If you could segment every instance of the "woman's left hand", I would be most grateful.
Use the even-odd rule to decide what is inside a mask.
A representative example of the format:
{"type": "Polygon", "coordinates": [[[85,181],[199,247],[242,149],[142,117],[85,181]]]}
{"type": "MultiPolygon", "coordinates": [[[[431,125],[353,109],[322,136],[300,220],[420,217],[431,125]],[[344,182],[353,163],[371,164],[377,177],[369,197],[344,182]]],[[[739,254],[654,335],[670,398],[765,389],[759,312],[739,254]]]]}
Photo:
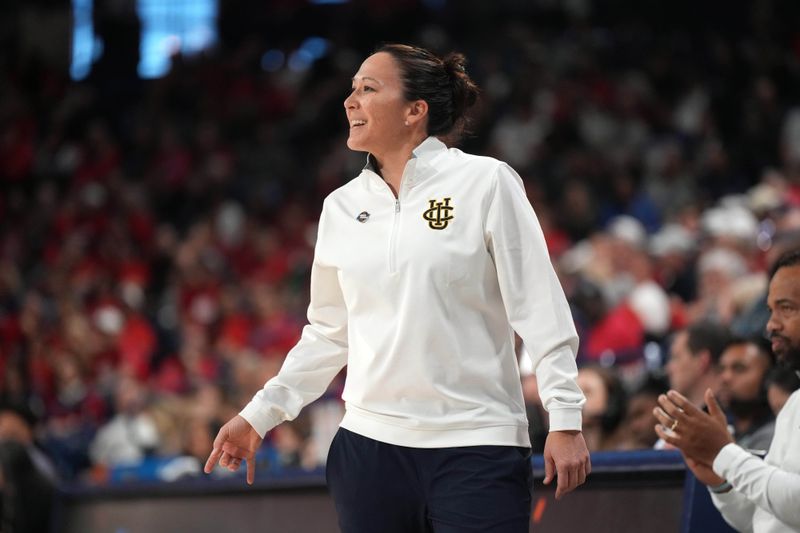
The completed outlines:
{"type": "Polygon", "coordinates": [[[549,433],[545,443],[544,456],[545,475],[544,484],[549,484],[557,474],[556,499],[560,499],[563,495],[573,490],[584,483],[591,470],[591,462],[584,438],[580,431],[554,431],[549,433]]]}

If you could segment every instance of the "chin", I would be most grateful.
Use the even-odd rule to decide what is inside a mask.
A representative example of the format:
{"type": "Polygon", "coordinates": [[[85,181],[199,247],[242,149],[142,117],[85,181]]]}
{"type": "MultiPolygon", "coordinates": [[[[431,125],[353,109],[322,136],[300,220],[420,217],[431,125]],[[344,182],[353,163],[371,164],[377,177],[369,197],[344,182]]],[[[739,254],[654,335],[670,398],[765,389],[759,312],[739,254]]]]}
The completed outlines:
{"type": "Polygon", "coordinates": [[[781,351],[781,353],[776,353],[778,356],[778,360],[783,364],[796,371],[800,371],[800,348],[792,346],[786,349],[781,351]]]}
{"type": "Polygon", "coordinates": [[[367,152],[368,150],[362,144],[355,140],[352,137],[348,138],[347,143],[346,143],[348,148],[354,151],[358,151],[367,152]]]}

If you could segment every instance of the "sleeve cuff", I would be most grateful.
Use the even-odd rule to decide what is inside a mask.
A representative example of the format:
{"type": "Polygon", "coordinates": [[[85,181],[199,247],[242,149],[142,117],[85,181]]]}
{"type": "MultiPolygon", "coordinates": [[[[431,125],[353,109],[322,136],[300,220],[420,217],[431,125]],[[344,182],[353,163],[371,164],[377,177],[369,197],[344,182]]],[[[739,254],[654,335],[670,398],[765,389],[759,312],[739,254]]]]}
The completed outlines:
{"type": "Polygon", "coordinates": [[[734,443],[729,443],[722,448],[713,461],[712,470],[718,475],[726,479],[730,478],[729,470],[737,461],[737,459],[745,458],[750,456],[749,452],[734,443]]]}
{"type": "Polygon", "coordinates": [[[240,411],[239,415],[243,417],[256,431],[263,440],[267,432],[279,423],[269,416],[268,411],[265,407],[262,402],[254,398],[240,411]]]}
{"type": "Polygon", "coordinates": [[[549,431],[566,431],[571,430],[578,431],[582,431],[582,412],[580,408],[573,409],[569,408],[563,408],[559,409],[553,409],[549,411],[549,431]]]}
{"type": "Polygon", "coordinates": [[[732,490],[722,493],[714,493],[709,488],[708,492],[714,505],[719,509],[736,502],[738,497],[740,497],[736,491],[732,490]]]}

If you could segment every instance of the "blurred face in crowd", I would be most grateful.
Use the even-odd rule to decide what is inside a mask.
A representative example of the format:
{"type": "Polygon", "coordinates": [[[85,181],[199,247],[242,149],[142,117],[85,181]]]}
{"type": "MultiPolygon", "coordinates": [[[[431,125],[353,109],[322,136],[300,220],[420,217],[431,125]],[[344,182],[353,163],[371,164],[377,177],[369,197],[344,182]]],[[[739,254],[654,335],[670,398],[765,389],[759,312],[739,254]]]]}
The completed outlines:
{"type": "Polygon", "coordinates": [[[770,310],[770,318],[767,324],[767,331],[772,344],[772,350],[779,359],[796,370],[800,370],[800,265],[782,267],[776,272],[769,284],[768,299],[767,303],[770,310]]]}
{"type": "Polygon", "coordinates": [[[768,388],[767,397],[770,408],[774,415],[777,416],[793,392],[791,392],[786,390],[782,387],[774,383],[772,383],[768,388]]]}
{"type": "Polygon", "coordinates": [[[33,434],[31,428],[22,417],[11,411],[2,411],[0,414],[0,441],[12,441],[30,445],[33,441],[33,434]]]}
{"type": "Polygon", "coordinates": [[[669,361],[666,366],[666,370],[669,378],[670,387],[684,395],[689,395],[698,381],[707,371],[709,364],[709,359],[707,355],[701,353],[696,355],[691,352],[688,345],[688,333],[685,331],[681,331],[675,336],[670,349],[670,356],[669,361]]]}
{"type": "Polygon", "coordinates": [[[344,104],[350,128],[347,145],[351,150],[371,152],[379,161],[385,153],[402,145],[410,133],[410,128],[405,126],[411,104],[405,100],[403,83],[398,65],[390,53],[380,52],[369,57],[364,61],[352,80],[352,93],[345,99],[344,104]]]}
{"type": "Polygon", "coordinates": [[[590,368],[581,368],[578,373],[577,383],[585,395],[586,399],[583,409],[584,419],[588,421],[595,420],[602,416],[606,409],[608,401],[608,391],[602,378],[599,374],[590,368]]]}
{"type": "Polygon", "coordinates": [[[647,448],[651,447],[659,440],[654,428],[657,420],[653,414],[653,410],[658,404],[657,399],[659,395],[642,393],[634,395],[629,399],[628,408],[624,425],[627,429],[635,443],[640,447],[647,448]]]}
{"type": "Polygon", "coordinates": [[[753,402],[759,399],[761,388],[767,372],[771,366],[768,356],[761,351],[756,345],[748,342],[729,346],[721,355],[719,364],[720,380],[719,396],[725,406],[734,407],[753,402]]]}

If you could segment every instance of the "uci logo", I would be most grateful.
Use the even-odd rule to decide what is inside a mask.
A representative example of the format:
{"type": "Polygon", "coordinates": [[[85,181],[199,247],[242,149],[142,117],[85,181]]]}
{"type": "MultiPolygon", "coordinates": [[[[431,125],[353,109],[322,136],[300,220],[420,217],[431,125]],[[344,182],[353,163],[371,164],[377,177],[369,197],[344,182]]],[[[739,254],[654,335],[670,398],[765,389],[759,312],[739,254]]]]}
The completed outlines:
{"type": "Polygon", "coordinates": [[[423,214],[423,218],[427,221],[430,228],[437,230],[444,230],[448,225],[450,220],[454,218],[452,214],[454,208],[450,206],[451,198],[448,197],[439,202],[435,200],[429,200],[430,207],[423,214]]]}

